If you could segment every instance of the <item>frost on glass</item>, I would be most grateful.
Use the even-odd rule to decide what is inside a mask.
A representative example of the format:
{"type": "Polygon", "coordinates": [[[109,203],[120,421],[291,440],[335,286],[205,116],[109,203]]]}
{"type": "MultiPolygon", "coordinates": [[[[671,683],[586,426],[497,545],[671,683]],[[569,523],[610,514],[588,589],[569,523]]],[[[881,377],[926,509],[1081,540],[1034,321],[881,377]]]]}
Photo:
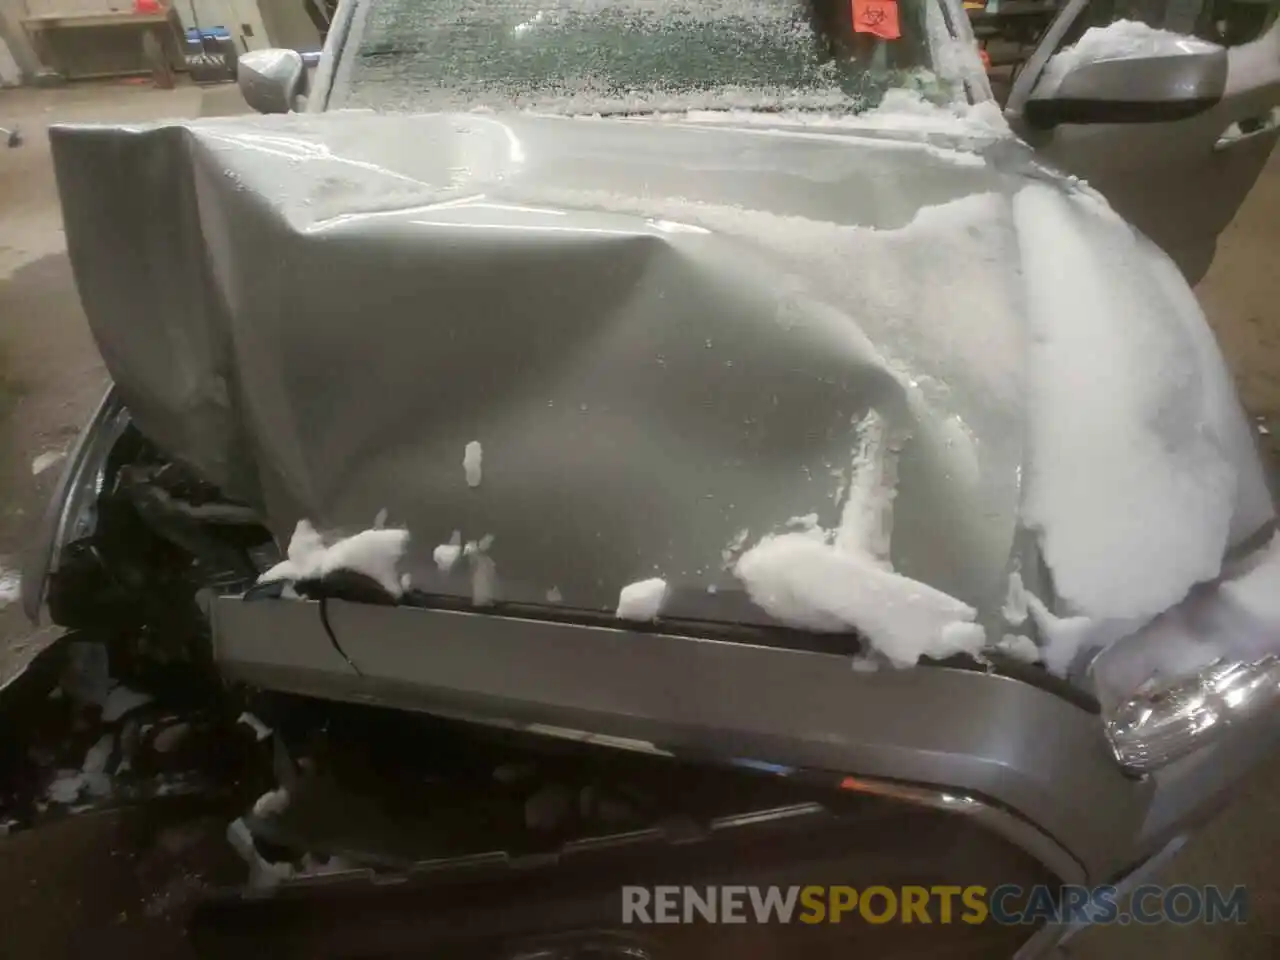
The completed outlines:
{"type": "Polygon", "coordinates": [[[810,110],[848,113],[875,107],[889,87],[918,87],[931,64],[924,29],[924,0],[901,0],[902,38],[889,43],[853,33],[848,0],[421,0],[372,0],[357,23],[339,74],[334,106],[411,110],[509,108],[568,113],[638,113],[700,109],[810,110]]]}

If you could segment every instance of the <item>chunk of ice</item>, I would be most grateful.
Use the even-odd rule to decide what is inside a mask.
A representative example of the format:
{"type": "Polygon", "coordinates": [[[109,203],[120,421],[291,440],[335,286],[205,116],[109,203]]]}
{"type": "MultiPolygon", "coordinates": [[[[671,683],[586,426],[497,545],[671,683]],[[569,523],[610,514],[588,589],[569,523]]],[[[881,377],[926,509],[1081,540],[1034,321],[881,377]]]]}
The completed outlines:
{"type": "Polygon", "coordinates": [[[745,553],[734,569],[753,602],[786,625],[823,632],[859,631],[896,666],[912,666],[924,655],[940,658],[961,652],[976,654],[986,640],[972,607],[929,586],[887,570],[870,556],[818,542],[801,533],[769,536],[745,553]]]}
{"type": "Polygon", "coordinates": [[[289,792],[286,788],[281,787],[274,790],[269,791],[258,798],[253,807],[253,815],[259,818],[267,818],[277,816],[283,813],[289,806],[291,799],[289,792]]]}
{"type": "Polygon", "coordinates": [[[462,543],[460,531],[455,530],[449,542],[436,547],[433,553],[433,559],[442,574],[450,573],[462,553],[462,543]]]}
{"type": "Polygon", "coordinates": [[[1009,574],[1009,578],[1006,599],[1001,611],[1006,622],[1013,626],[1021,626],[1026,620],[1028,616],[1028,609],[1027,594],[1020,573],[1015,570],[1009,574]]]}
{"type": "Polygon", "coordinates": [[[85,778],[79,771],[71,770],[59,770],[46,789],[45,796],[50,802],[67,805],[76,803],[85,788],[85,778]]]}
{"type": "Polygon", "coordinates": [[[1027,593],[1028,609],[1044,643],[1042,654],[1046,668],[1055,675],[1065,676],[1083,649],[1094,644],[1098,634],[1098,622],[1087,616],[1058,617],[1037,596],[1027,593]]]}
{"type": "Polygon", "coordinates": [[[51,450],[43,452],[34,458],[31,464],[31,472],[33,476],[38,476],[50,468],[62,461],[67,455],[66,451],[60,450],[51,450]]]}
{"type": "Polygon", "coordinates": [[[498,587],[496,565],[487,552],[493,541],[492,535],[487,535],[478,542],[468,542],[462,553],[470,560],[472,585],[472,602],[474,606],[481,607],[492,605],[498,598],[498,587]]]}
{"type": "Polygon", "coordinates": [[[402,593],[400,578],[396,568],[409,542],[409,532],[403,529],[368,529],[327,546],[308,520],[299,520],[287,552],[288,558],[270,569],[259,578],[259,584],[281,580],[301,581],[318,579],[340,570],[348,570],[363,574],[376,582],[393,597],[400,597],[402,593]]]}
{"type": "Polygon", "coordinates": [[[1031,638],[1018,634],[1005,634],[995,646],[997,650],[1014,659],[1028,663],[1038,662],[1041,658],[1040,650],[1031,638]]]}
{"type": "Polygon", "coordinates": [[[660,615],[668,590],[666,581],[661,578],[652,578],[634,583],[625,586],[621,591],[615,617],[620,619],[636,621],[653,621],[660,615]]]}
{"type": "Polygon", "coordinates": [[[480,486],[482,479],[482,465],[483,453],[481,443],[477,441],[470,441],[465,447],[463,463],[466,480],[469,487],[474,488],[480,486]]]}
{"type": "Polygon", "coordinates": [[[253,731],[257,740],[260,742],[268,738],[272,735],[273,730],[269,727],[253,714],[248,712],[242,712],[237,721],[238,724],[244,724],[250,727],[253,731]]]}
{"type": "Polygon", "coordinates": [[[103,722],[112,723],[129,713],[151,702],[153,698],[148,694],[136,691],[122,684],[117,683],[110,690],[103,705],[101,718],[103,722]]]}

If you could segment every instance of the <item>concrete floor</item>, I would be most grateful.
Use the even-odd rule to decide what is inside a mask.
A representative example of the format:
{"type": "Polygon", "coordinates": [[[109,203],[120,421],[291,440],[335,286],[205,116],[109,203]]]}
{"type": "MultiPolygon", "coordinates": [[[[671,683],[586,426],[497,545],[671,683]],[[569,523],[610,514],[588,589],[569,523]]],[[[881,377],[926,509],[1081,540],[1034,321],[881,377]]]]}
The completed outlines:
{"type": "MultiPolygon", "coordinates": [[[[87,330],[68,266],[45,130],[51,122],[135,121],[239,112],[244,107],[234,87],[158,91],[144,85],[121,84],[0,92],[0,126],[21,125],[28,141],[18,150],[0,150],[0,568],[13,570],[59,471],[55,466],[33,477],[32,462],[40,454],[65,449],[101,392],[106,375],[87,330]]],[[[1251,888],[1254,919],[1247,926],[1120,928],[1090,930],[1072,947],[1071,956],[1094,960],[1159,953],[1170,960],[1280,957],[1280,865],[1269,852],[1280,834],[1276,821],[1280,765],[1279,758],[1240,789],[1232,803],[1158,879],[1167,882],[1246,884],[1251,888]]],[[[1246,406],[1273,431],[1263,440],[1280,459],[1280,260],[1280,152],[1221,241],[1213,268],[1197,291],[1237,376],[1246,406]]],[[[0,609],[0,682],[37,647],[43,634],[31,632],[16,604],[0,609]]]]}

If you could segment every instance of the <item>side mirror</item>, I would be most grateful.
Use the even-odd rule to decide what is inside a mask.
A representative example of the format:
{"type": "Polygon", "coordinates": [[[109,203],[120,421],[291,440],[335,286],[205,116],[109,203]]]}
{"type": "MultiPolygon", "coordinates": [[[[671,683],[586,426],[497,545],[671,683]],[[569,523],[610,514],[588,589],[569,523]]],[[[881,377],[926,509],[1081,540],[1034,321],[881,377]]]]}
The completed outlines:
{"type": "Polygon", "coordinates": [[[1149,123],[1180,120],[1203,112],[1218,103],[1225,91],[1227,74],[1227,50],[1220,49],[1164,55],[1097,60],[1073,65],[1060,75],[1053,74],[1052,62],[1026,102],[1023,111],[1026,122],[1031,128],[1050,129],[1060,124],[1149,123]]]}
{"type": "Polygon", "coordinates": [[[297,99],[305,91],[306,69],[302,55],[293,49],[268,48],[239,55],[237,66],[237,81],[245,101],[255,110],[263,114],[292,112],[297,99]]]}

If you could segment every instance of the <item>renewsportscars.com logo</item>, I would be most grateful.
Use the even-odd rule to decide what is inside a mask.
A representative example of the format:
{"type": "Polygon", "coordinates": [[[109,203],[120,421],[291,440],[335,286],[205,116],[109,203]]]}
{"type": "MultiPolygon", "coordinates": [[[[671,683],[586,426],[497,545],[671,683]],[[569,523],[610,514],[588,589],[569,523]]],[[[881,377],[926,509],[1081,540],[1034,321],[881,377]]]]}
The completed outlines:
{"type": "Polygon", "coordinates": [[[1226,890],[1214,886],[1198,887],[1184,884],[1171,886],[1143,885],[1135,888],[1129,901],[1122,908],[1120,891],[1115,886],[976,886],[870,886],[860,889],[849,886],[623,886],[621,894],[623,924],[791,924],[821,924],[845,922],[923,924],[1076,924],[1202,924],[1247,922],[1249,894],[1243,885],[1226,890]]]}

